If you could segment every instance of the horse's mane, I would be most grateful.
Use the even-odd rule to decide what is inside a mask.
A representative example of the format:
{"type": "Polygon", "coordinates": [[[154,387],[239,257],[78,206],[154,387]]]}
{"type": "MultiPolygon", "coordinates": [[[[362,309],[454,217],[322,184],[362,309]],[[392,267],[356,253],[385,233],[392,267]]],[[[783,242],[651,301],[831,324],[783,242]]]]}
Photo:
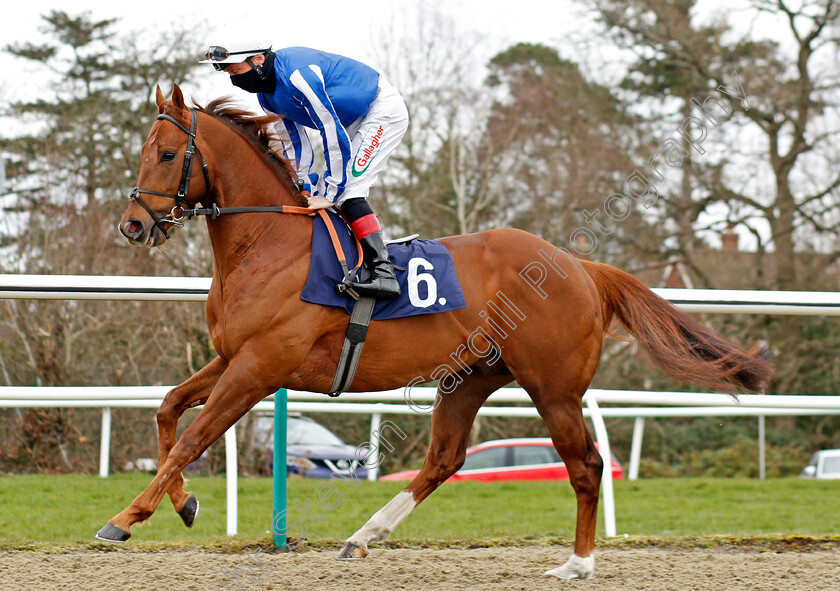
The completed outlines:
{"type": "Polygon", "coordinates": [[[232,97],[223,97],[213,100],[205,107],[195,104],[196,109],[224,123],[251,142],[256,149],[269,162],[279,178],[299,204],[303,206],[307,205],[305,198],[301,195],[294,182],[295,172],[287,159],[278,153],[272,145],[273,135],[273,124],[282,117],[278,115],[257,115],[234,105],[232,97]]]}

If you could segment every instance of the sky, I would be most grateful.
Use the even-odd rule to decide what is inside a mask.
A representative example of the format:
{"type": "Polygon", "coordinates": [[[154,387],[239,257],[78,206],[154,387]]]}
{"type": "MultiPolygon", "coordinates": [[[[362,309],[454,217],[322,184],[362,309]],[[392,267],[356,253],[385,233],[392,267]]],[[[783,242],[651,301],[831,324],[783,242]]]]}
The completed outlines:
{"type": "MultiPolygon", "coordinates": [[[[0,24],[0,112],[11,102],[33,100],[42,96],[53,98],[55,79],[47,70],[3,51],[9,45],[27,43],[37,44],[54,41],[42,32],[44,21],[42,16],[54,11],[63,11],[74,17],[88,11],[93,21],[116,19],[115,33],[167,31],[188,23],[200,31],[206,31],[207,42],[196,48],[196,61],[209,44],[217,43],[218,31],[230,27],[255,33],[257,37],[269,40],[275,48],[301,45],[350,56],[379,69],[376,48],[381,46],[377,38],[393,27],[401,34],[412,34],[410,23],[419,6],[427,13],[441,12],[452,17],[459,31],[482,40],[476,57],[485,65],[493,55],[518,42],[542,43],[559,48],[582,31],[582,21],[592,22],[572,0],[369,0],[354,2],[344,0],[310,0],[306,2],[277,2],[247,5],[255,8],[235,11],[236,2],[216,0],[175,3],[165,10],[151,9],[149,3],[94,0],[72,3],[56,0],[40,0],[32,3],[18,2],[6,6],[0,24]]],[[[255,96],[231,86],[228,75],[216,72],[209,65],[195,83],[180,84],[186,96],[202,104],[221,96],[234,96],[239,104],[257,112],[261,111],[255,96]]],[[[0,118],[4,137],[30,130],[15,120],[0,118]]],[[[160,80],[161,89],[168,95],[175,81],[160,80]]]]}
{"type": "MultiPolygon", "coordinates": [[[[186,24],[207,32],[208,43],[196,48],[196,60],[212,41],[214,31],[226,26],[254,30],[258,36],[272,40],[275,47],[304,45],[360,59],[378,69],[377,38],[392,25],[408,36],[414,31],[399,21],[415,22],[411,16],[422,6],[426,14],[438,12],[451,16],[465,37],[474,35],[482,40],[476,57],[484,64],[495,54],[518,42],[542,43],[557,48],[561,57],[582,63],[583,70],[598,83],[610,85],[620,80],[623,68],[618,57],[610,53],[609,43],[600,43],[602,35],[589,10],[573,0],[371,0],[309,0],[305,2],[275,2],[242,4],[254,8],[236,11],[236,2],[216,0],[174,3],[165,10],[151,9],[149,3],[96,0],[69,3],[65,0],[41,0],[32,3],[24,2],[9,3],[0,22],[0,50],[13,43],[41,43],[50,39],[39,31],[43,23],[41,16],[53,10],[62,10],[74,16],[89,10],[92,20],[118,19],[117,32],[166,30],[186,24]]],[[[54,82],[33,64],[0,51],[0,110],[11,101],[30,100],[40,92],[47,94],[54,82]]],[[[203,103],[223,95],[234,95],[246,106],[259,110],[255,97],[231,86],[227,77],[208,68],[196,86],[182,86],[185,93],[203,103]]],[[[738,14],[748,0],[700,0],[696,9],[704,20],[719,18],[728,12],[735,17],[730,20],[754,31],[766,29],[766,25],[738,14]]],[[[172,81],[161,81],[167,94],[172,81]]]]}
{"type": "MultiPolygon", "coordinates": [[[[74,16],[89,10],[92,20],[117,18],[116,32],[121,33],[182,27],[185,23],[207,32],[207,42],[196,48],[196,61],[209,44],[214,43],[214,32],[226,26],[252,30],[258,37],[271,40],[275,48],[298,45],[309,46],[359,59],[379,69],[377,62],[388,57],[375,54],[380,45],[377,39],[393,26],[404,35],[411,35],[417,7],[424,6],[427,14],[437,11],[451,17],[465,37],[479,37],[478,63],[486,64],[493,55],[519,42],[541,43],[557,48],[563,58],[579,62],[588,76],[601,84],[612,85],[620,81],[623,68],[620,57],[610,53],[609,43],[601,43],[602,34],[588,11],[572,0],[362,0],[354,3],[343,0],[312,0],[301,2],[248,3],[249,11],[237,10],[235,2],[215,0],[174,3],[165,10],[151,9],[148,3],[95,0],[71,3],[55,0],[42,0],[33,3],[19,2],[6,7],[0,23],[0,49],[10,44],[28,42],[38,44],[50,39],[39,31],[43,23],[41,16],[53,10],[62,10],[74,16]]],[[[0,111],[11,101],[29,100],[41,93],[50,95],[54,81],[36,66],[0,51],[0,111]]],[[[773,23],[762,22],[742,10],[746,0],[703,0],[697,4],[703,21],[724,17],[727,12],[739,34],[761,32],[775,38],[773,23]]],[[[231,86],[228,75],[218,73],[208,66],[195,85],[181,84],[185,94],[203,104],[216,97],[233,95],[241,105],[260,111],[254,96],[231,86]]],[[[17,122],[0,119],[6,133],[11,132],[17,122]]],[[[169,93],[173,81],[161,80],[165,95],[169,93]]]]}
{"type": "MultiPolygon", "coordinates": [[[[43,22],[40,16],[54,10],[63,10],[73,16],[88,10],[94,20],[119,18],[118,31],[164,28],[177,24],[195,23],[196,27],[213,29],[228,26],[251,29],[273,41],[275,47],[302,45],[342,54],[364,61],[376,68],[375,39],[389,24],[402,18],[421,2],[417,0],[362,0],[358,2],[343,0],[311,0],[303,2],[248,3],[255,8],[246,13],[233,10],[236,2],[213,0],[177,3],[168,10],[151,10],[148,3],[95,0],[73,3],[70,9],[66,1],[42,0],[34,3],[14,3],[4,9],[4,16],[0,23],[0,47],[19,42],[42,42],[48,39],[39,30],[43,22]]],[[[556,46],[580,27],[579,9],[568,0],[453,0],[441,1],[421,0],[427,4],[453,14],[465,32],[476,32],[483,40],[487,60],[495,53],[519,41],[547,43],[556,46]]],[[[50,81],[24,73],[26,62],[0,52],[0,105],[27,96],[39,86],[46,87],[50,81]]],[[[228,79],[209,68],[197,88],[183,88],[206,101],[222,94],[235,94],[247,104],[250,97],[231,86],[228,79]]]]}

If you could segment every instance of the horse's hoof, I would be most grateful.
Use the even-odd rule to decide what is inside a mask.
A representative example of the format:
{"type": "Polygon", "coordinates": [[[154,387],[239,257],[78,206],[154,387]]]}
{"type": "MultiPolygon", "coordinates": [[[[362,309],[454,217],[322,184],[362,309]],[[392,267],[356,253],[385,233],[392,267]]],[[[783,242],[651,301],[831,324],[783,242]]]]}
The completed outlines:
{"type": "Polygon", "coordinates": [[[192,493],[189,493],[188,497],[183,507],[178,512],[178,513],[186,527],[191,528],[193,525],[199,511],[199,503],[196,496],[192,493]]]}
{"type": "Polygon", "coordinates": [[[590,554],[590,556],[583,558],[573,554],[567,562],[563,566],[544,572],[544,578],[549,579],[555,578],[565,580],[576,580],[574,579],[585,580],[590,579],[594,573],[594,555],[590,554]]]}
{"type": "Polygon", "coordinates": [[[368,554],[368,550],[363,547],[351,542],[345,542],[344,546],[341,549],[336,557],[336,560],[360,560],[365,558],[368,554]]]}
{"type": "Polygon", "coordinates": [[[98,531],[95,537],[99,540],[115,543],[122,543],[130,538],[131,534],[108,522],[105,526],[98,531]]]}

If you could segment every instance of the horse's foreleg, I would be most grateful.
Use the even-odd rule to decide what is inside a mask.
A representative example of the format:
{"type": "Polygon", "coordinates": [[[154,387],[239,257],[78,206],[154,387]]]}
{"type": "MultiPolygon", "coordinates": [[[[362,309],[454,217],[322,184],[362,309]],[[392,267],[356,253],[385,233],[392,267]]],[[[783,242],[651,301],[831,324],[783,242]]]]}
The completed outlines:
{"type": "Polygon", "coordinates": [[[159,466],[157,474],[145,491],[138,496],[128,507],[113,518],[97,534],[97,538],[107,541],[124,541],[130,537],[130,527],[135,523],[147,520],[154,512],[164,495],[183,468],[196,459],[230,427],[260,400],[275,390],[274,385],[262,380],[261,376],[274,374],[274,368],[260,367],[253,357],[242,355],[228,365],[196,418],[171,449],[163,465],[159,466]]]}
{"type": "MultiPolygon", "coordinates": [[[[205,402],[227,366],[227,363],[217,356],[201,370],[167,394],[157,412],[156,418],[158,426],[158,464],[159,470],[164,466],[171,450],[176,443],[176,432],[178,420],[187,409],[205,402]]],[[[181,517],[187,527],[191,527],[198,512],[198,501],[194,494],[184,491],[185,480],[182,474],[179,470],[171,477],[167,492],[174,507],[181,517]]]]}
{"type": "Polygon", "coordinates": [[[432,416],[431,440],[425,461],[419,473],[408,486],[369,519],[367,523],[347,540],[339,552],[337,559],[360,559],[368,555],[368,543],[384,541],[411,511],[463,465],[470,430],[478,410],[491,393],[511,380],[510,376],[479,376],[473,375],[464,376],[464,381],[450,394],[439,394],[432,416]]]}

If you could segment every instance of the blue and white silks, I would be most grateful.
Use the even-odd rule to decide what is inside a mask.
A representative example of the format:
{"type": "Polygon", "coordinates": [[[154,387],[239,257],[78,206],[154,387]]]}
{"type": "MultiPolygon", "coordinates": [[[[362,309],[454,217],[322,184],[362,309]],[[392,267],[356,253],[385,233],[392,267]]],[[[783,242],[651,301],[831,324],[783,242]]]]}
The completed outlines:
{"type": "Polygon", "coordinates": [[[345,128],[365,114],[376,96],[379,82],[379,73],[368,66],[350,58],[302,47],[292,47],[276,51],[274,64],[277,86],[272,94],[258,93],[258,99],[264,110],[285,116],[281,124],[276,126],[284,146],[285,156],[297,166],[298,178],[309,179],[309,190],[332,201],[339,201],[347,183],[347,164],[351,158],[351,140],[345,128]],[[318,130],[324,146],[325,168],[323,177],[313,170],[315,155],[306,132],[306,128],[318,130]]]}

